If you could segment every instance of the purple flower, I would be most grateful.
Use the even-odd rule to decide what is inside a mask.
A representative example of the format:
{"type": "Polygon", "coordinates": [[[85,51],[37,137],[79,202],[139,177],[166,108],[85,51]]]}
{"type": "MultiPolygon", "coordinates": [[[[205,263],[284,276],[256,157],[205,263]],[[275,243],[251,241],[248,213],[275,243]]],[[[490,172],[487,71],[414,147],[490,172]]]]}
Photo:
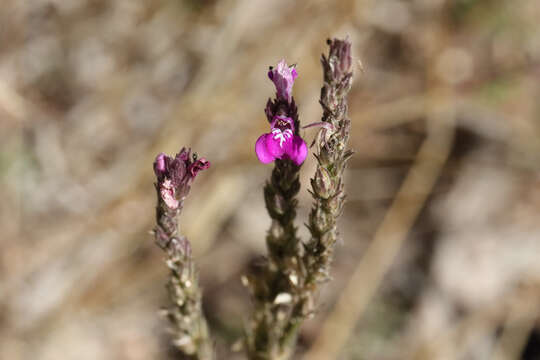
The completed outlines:
{"type": "Polygon", "coordinates": [[[297,165],[301,165],[304,161],[308,153],[307,145],[301,137],[295,134],[294,122],[291,118],[283,116],[275,116],[271,124],[271,132],[260,136],[256,142],[255,147],[255,151],[258,158],[262,163],[269,163],[277,159],[290,159],[297,165]]]}
{"type": "Polygon", "coordinates": [[[199,171],[209,168],[210,164],[205,158],[197,159],[195,154],[192,155],[190,149],[182,148],[180,152],[173,158],[163,153],[158,154],[153,165],[157,180],[157,185],[161,198],[170,209],[177,209],[181,200],[186,196],[190,189],[191,184],[199,171]]]}
{"type": "Polygon", "coordinates": [[[268,77],[274,82],[276,89],[278,98],[285,100],[290,103],[291,99],[292,88],[295,80],[298,75],[296,70],[294,66],[289,67],[285,61],[286,60],[281,60],[275,68],[271,67],[268,73],[268,77]]]}

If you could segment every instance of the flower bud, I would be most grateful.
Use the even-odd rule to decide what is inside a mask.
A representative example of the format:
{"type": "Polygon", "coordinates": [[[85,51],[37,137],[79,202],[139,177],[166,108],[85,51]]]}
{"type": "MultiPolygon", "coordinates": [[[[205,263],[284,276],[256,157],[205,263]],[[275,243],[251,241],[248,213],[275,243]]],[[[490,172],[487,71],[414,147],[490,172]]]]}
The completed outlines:
{"type": "Polygon", "coordinates": [[[167,169],[167,163],[166,158],[167,158],[166,154],[162,153],[161,153],[157,155],[157,156],[154,163],[154,171],[157,177],[162,176],[166,173],[167,169]]]}
{"type": "Polygon", "coordinates": [[[195,154],[191,155],[191,149],[182,148],[178,154],[174,158],[170,157],[163,153],[158,154],[153,165],[157,180],[157,186],[162,200],[170,209],[175,210],[180,206],[180,202],[189,192],[191,184],[199,171],[209,168],[210,164],[204,157],[198,160],[195,154]]]}
{"type": "Polygon", "coordinates": [[[291,101],[292,95],[291,95],[294,82],[298,75],[296,70],[294,66],[288,66],[284,59],[275,67],[271,67],[268,73],[268,77],[274,82],[276,89],[278,99],[282,99],[290,103],[291,101]]]}
{"type": "Polygon", "coordinates": [[[334,74],[336,78],[340,78],[346,74],[350,72],[352,63],[351,50],[351,43],[347,39],[345,40],[334,39],[329,42],[330,49],[329,54],[329,60],[334,66],[334,74]]]}
{"type": "Polygon", "coordinates": [[[205,159],[204,157],[199,159],[192,164],[190,165],[189,169],[190,175],[191,173],[192,178],[195,178],[198,172],[202,170],[204,170],[210,167],[210,162],[205,159]]]}
{"type": "Polygon", "coordinates": [[[320,198],[328,199],[332,195],[334,188],[334,183],[328,170],[323,167],[319,166],[316,171],[315,175],[311,182],[313,190],[320,198]]]}

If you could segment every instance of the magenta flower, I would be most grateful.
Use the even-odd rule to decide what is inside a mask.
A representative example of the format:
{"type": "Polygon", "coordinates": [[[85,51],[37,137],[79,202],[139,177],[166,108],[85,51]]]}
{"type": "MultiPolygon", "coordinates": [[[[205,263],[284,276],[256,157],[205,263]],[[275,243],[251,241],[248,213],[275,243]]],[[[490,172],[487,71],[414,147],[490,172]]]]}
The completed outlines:
{"type": "Polygon", "coordinates": [[[271,124],[271,132],[261,135],[256,142],[255,147],[255,151],[258,158],[262,163],[269,163],[277,159],[290,159],[297,165],[301,165],[304,161],[308,153],[307,145],[301,137],[295,134],[294,122],[291,118],[283,116],[275,116],[271,124]]]}
{"type": "Polygon", "coordinates": [[[283,99],[290,103],[291,100],[292,88],[295,80],[298,75],[296,70],[294,66],[289,67],[285,61],[286,60],[281,60],[275,68],[271,67],[268,73],[268,77],[274,82],[276,89],[278,98],[283,99]]]}
{"type": "Polygon", "coordinates": [[[154,163],[154,169],[157,179],[157,186],[161,197],[165,204],[173,210],[178,208],[180,203],[190,190],[191,184],[199,171],[206,169],[211,165],[205,158],[197,159],[195,154],[192,155],[190,149],[182,148],[180,152],[173,158],[163,153],[158,154],[154,163]]]}

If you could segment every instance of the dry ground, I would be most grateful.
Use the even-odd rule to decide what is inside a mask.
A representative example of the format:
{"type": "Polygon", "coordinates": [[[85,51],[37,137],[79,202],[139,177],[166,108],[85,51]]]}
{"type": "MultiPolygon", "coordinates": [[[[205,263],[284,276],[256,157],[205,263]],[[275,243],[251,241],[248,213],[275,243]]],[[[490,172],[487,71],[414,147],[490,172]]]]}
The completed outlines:
{"type": "MultiPolygon", "coordinates": [[[[336,254],[334,279],[320,295],[320,312],[303,327],[298,358],[310,359],[540,359],[540,224],[538,220],[540,202],[540,6],[536,0],[367,0],[363,1],[209,0],[2,0],[0,12],[0,360],[168,359],[174,356],[167,343],[166,322],[156,313],[166,302],[164,257],[147,234],[153,223],[154,197],[151,161],[159,151],[174,152],[186,144],[211,160],[212,168],[197,179],[181,221],[193,245],[205,291],[205,305],[221,360],[243,358],[229,349],[241,335],[250,300],[239,279],[250,261],[264,252],[264,234],[269,224],[260,190],[272,167],[258,163],[253,151],[254,140],[267,129],[263,109],[273,90],[265,69],[282,58],[298,64],[299,77],[294,90],[303,124],[319,120],[321,113],[317,100],[321,83],[320,57],[327,37],[350,35],[359,64],[349,104],[353,125],[351,145],[356,151],[347,177],[348,204],[341,222],[343,241],[336,254]]],[[[306,218],[311,198],[302,189],[300,219],[306,218]]],[[[302,168],[303,185],[307,184],[315,162],[310,158],[302,168]]],[[[308,129],[304,135],[310,142],[316,130],[308,129]]]]}

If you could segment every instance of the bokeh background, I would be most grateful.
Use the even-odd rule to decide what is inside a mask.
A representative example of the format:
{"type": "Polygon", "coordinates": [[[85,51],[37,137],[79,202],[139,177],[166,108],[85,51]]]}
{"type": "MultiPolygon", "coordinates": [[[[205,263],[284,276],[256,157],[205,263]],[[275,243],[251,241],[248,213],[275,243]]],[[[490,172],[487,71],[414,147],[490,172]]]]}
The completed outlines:
{"type": "MultiPolygon", "coordinates": [[[[248,294],[239,281],[251,261],[265,253],[264,234],[269,225],[261,190],[272,168],[258,163],[253,151],[254,140],[268,128],[262,108],[275,89],[266,77],[267,67],[283,58],[299,67],[295,95],[303,124],[319,121],[321,113],[318,98],[322,77],[319,59],[328,37],[348,35],[353,44],[357,75],[349,98],[352,123],[351,145],[356,151],[347,175],[348,204],[340,223],[343,241],[337,248],[332,281],[321,291],[319,312],[303,326],[297,359],[540,359],[540,103],[540,3],[536,0],[342,0],[338,1],[238,0],[1,0],[0,15],[0,360],[32,359],[169,359],[175,356],[168,343],[165,320],[157,312],[166,303],[164,256],[148,234],[154,220],[153,158],[159,151],[173,153],[188,145],[210,160],[213,166],[198,177],[181,218],[183,230],[191,239],[205,292],[204,307],[211,324],[219,359],[242,359],[244,354],[231,350],[241,335],[250,309],[248,294]]],[[[315,165],[310,157],[303,167],[298,226],[303,237],[308,234],[302,225],[311,205],[306,188],[315,165]]],[[[307,129],[303,135],[310,142],[317,129],[307,129]]]]}

